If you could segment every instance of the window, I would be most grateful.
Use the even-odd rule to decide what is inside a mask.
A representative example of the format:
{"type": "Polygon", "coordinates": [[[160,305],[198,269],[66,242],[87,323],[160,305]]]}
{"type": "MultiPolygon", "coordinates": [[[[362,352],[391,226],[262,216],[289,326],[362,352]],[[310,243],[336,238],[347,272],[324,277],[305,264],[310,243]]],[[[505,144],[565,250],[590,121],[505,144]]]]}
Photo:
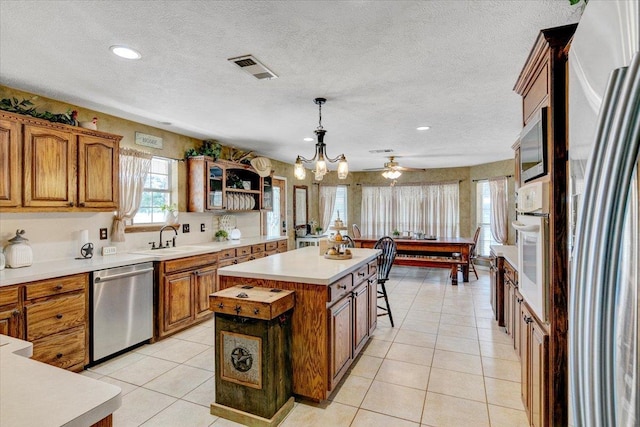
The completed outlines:
{"type": "Polygon", "coordinates": [[[476,187],[476,217],[477,226],[481,228],[476,249],[477,255],[489,257],[490,251],[490,245],[494,245],[498,244],[493,238],[491,231],[490,221],[491,215],[491,201],[489,181],[478,181],[476,187]]]}
{"type": "Polygon", "coordinates": [[[347,215],[347,187],[344,185],[338,185],[336,193],[336,199],[330,222],[330,224],[334,224],[335,220],[337,219],[339,214],[340,219],[344,222],[346,227],[347,215]]]}
{"type": "Polygon", "coordinates": [[[153,157],[151,163],[151,169],[147,177],[144,187],[140,207],[132,221],[133,225],[148,224],[160,224],[165,222],[165,214],[162,210],[163,206],[177,205],[176,180],[177,182],[177,162],[176,160],[159,157],[153,157]]]}

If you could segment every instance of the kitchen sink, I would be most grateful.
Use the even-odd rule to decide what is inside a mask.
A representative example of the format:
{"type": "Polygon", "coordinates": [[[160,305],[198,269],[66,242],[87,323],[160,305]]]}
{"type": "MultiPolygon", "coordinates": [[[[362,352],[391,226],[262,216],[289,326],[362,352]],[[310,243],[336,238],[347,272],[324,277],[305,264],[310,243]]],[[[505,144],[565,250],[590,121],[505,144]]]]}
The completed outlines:
{"type": "Polygon", "coordinates": [[[198,246],[193,246],[188,245],[184,246],[180,246],[158,249],[149,249],[136,251],[132,251],[132,253],[148,255],[161,256],[165,255],[174,254],[184,253],[198,251],[205,251],[209,249],[207,246],[202,245],[198,246]]]}

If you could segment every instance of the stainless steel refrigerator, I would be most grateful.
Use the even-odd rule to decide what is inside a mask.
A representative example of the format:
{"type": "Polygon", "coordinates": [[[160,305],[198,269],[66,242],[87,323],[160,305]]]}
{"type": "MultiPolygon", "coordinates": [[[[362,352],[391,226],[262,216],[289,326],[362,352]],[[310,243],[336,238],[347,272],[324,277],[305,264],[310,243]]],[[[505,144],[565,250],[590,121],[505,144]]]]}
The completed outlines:
{"type": "Polygon", "coordinates": [[[638,339],[639,319],[638,289],[640,256],[639,236],[638,157],[640,142],[640,6],[638,1],[590,0],[586,6],[573,39],[569,54],[569,169],[570,183],[569,216],[570,240],[569,365],[570,399],[572,410],[571,423],[576,426],[640,426],[640,388],[638,339]]]}

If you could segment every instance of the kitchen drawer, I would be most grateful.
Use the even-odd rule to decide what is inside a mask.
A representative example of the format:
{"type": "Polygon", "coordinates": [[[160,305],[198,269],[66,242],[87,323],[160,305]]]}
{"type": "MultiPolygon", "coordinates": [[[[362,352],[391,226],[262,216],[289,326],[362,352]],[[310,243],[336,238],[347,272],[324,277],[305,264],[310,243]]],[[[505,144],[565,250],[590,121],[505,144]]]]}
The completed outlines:
{"type": "Polygon", "coordinates": [[[84,326],[82,326],[59,333],[48,336],[37,340],[33,342],[33,354],[32,359],[61,368],[66,369],[76,366],[80,370],[85,364],[86,349],[85,330],[84,326]]]}
{"type": "Polygon", "coordinates": [[[227,250],[220,251],[218,257],[219,260],[224,260],[228,259],[235,258],[236,254],[236,250],[234,249],[225,249],[227,250]]]}
{"type": "Polygon", "coordinates": [[[265,250],[268,251],[273,251],[277,250],[278,246],[278,242],[274,241],[275,242],[269,242],[265,243],[265,250]]]}
{"type": "Polygon", "coordinates": [[[218,259],[218,253],[212,253],[210,254],[206,254],[182,258],[167,261],[163,261],[165,274],[172,272],[192,269],[204,266],[209,266],[217,263],[218,259]]]}
{"type": "Polygon", "coordinates": [[[247,256],[238,257],[234,260],[234,264],[237,264],[249,261],[251,260],[251,255],[247,255],[247,256]]]}
{"type": "Polygon", "coordinates": [[[230,258],[232,259],[226,259],[218,262],[218,268],[227,267],[225,266],[233,265],[237,263],[237,260],[234,258],[230,258]]]}
{"type": "Polygon", "coordinates": [[[26,318],[26,322],[27,340],[32,341],[48,335],[54,334],[73,327],[84,325],[86,322],[86,295],[82,293],[59,297],[25,306],[26,318]]]}
{"type": "Polygon", "coordinates": [[[332,303],[340,299],[341,297],[349,292],[352,286],[353,282],[353,278],[352,274],[349,274],[344,277],[333,283],[328,286],[328,297],[327,302],[332,303]]]}
{"type": "Polygon", "coordinates": [[[283,249],[287,250],[288,248],[288,241],[285,239],[278,241],[278,247],[279,249],[283,249]]]}
{"type": "Polygon", "coordinates": [[[273,250],[269,250],[264,252],[264,256],[269,256],[274,255],[278,253],[277,249],[273,250]]]}
{"type": "Polygon", "coordinates": [[[19,301],[19,294],[20,286],[12,286],[10,287],[4,287],[0,288],[0,306],[9,305],[16,305],[19,301]]]}
{"type": "Polygon", "coordinates": [[[372,261],[374,262],[369,263],[369,269],[368,271],[370,276],[372,275],[376,275],[377,273],[377,261],[372,261]]]}
{"type": "Polygon", "coordinates": [[[251,246],[251,253],[261,253],[265,251],[265,244],[257,244],[251,246]]]}
{"type": "Polygon", "coordinates": [[[37,298],[57,295],[73,291],[84,290],[88,282],[88,274],[78,274],[80,275],[67,276],[54,279],[46,280],[26,284],[26,299],[29,300],[37,298]]]}
{"type": "Polygon", "coordinates": [[[239,257],[251,254],[251,246],[246,246],[244,247],[236,248],[236,257],[239,257]]]}
{"type": "Polygon", "coordinates": [[[262,258],[263,258],[267,255],[263,252],[257,252],[259,253],[254,253],[250,255],[248,260],[252,260],[262,258]]]}
{"type": "Polygon", "coordinates": [[[504,262],[504,269],[505,279],[511,281],[516,287],[518,284],[518,277],[517,272],[508,262],[504,262]]]}
{"type": "Polygon", "coordinates": [[[364,265],[355,272],[354,271],[353,280],[353,286],[357,286],[369,277],[369,267],[368,265],[364,265]]]}

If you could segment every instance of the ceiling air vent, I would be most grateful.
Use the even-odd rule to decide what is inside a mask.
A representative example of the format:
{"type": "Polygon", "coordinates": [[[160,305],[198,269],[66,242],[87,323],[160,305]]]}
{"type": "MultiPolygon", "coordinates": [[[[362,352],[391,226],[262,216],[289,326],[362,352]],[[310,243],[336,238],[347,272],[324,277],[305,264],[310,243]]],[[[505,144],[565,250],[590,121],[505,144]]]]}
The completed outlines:
{"type": "Polygon", "coordinates": [[[252,75],[256,78],[260,80],[265,79],[274,79],[279,77],[256,59],[256,58],[251,55],[245,55],[239,57],[229,58],[228,60],[234,63],[243,70],[248,73],[252,75]]]}
{"type": "Polygon", "coordinates": [[[369,152],[373,154],[384,153],[389,153],[393,152],[393,149],[378,149],[374,150],[370,150],[369,152]]]}

